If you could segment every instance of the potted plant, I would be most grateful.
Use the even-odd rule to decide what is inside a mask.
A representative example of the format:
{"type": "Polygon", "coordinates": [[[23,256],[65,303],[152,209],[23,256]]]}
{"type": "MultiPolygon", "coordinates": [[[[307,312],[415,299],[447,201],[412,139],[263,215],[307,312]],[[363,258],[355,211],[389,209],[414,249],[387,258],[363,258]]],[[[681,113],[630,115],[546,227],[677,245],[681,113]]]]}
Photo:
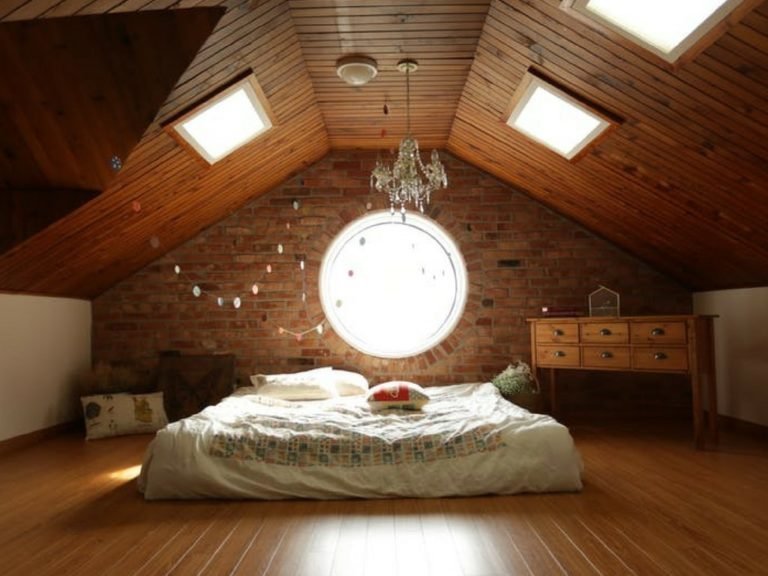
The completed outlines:
{"type": "Polygon", "coordinates": [[[517,405],[527,409],[532,412],[537,412],[541,411],[541,402],[540,391],[537,380],[532,373],[529,365],[522,361],[518,360],[511,364],[502,372],[492,379],[492,383],[497,387],[504,398],[517,405]]]}

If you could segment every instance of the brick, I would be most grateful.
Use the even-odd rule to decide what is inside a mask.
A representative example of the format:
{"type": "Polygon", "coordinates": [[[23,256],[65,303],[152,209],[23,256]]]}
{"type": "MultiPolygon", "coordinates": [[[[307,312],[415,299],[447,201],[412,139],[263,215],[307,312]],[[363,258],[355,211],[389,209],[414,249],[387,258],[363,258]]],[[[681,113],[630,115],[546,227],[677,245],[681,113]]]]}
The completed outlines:
{"type": "MultiPolygon", "coordinates": [[[[524,318],[537,315],[543,305],[585,306],[587,295],[601,283],[621,292],[622,313],[690,313],[692,294],[663,275],[507,185],[442,151],[451,187],[435,194],[427,212],[446,228],[460,246],[469,271],[469,294],[464,314],[453,333],[437,348],[412,358],[393,360],[369,357],[349,347],[331,329],[321,337],[310,333],[299,342],[289,335],[278,335],[279,325],[299,332],[312,327],[322,318],[317,285],[320,263],[329,242],[348,222],[365,213],[367,201],[377,210],[389,207],[385,195],[369,192],[369,176],[377,157],[376,151],[333,151],[324,158],[102,294],[93,301],[93,360],[131,360],[153,369],[161,350],[174,349],[186,354],[236,353],[238,377],[245,383],[250,374],[294,371],[329,365],[360,371],[374,383],[402,377],[426,385],[489,380],[515,358],[530,359],[529,328],[524,318]],[[229,302],[221,309],[211,297],[194,298],[190,290],[197,282],[229,302]],[[305,254],[307,305],[301,303],[302,279],[295,256],[305,254]],[[499,260],[520,260],[520,268],[498,268],[499,260]],[[230,306],[235,294],[244,300],[239,311],[230,306]],[[173,273],[174,263],[182,266],[182,278],[173,273]],[[290,204],[295,197],[302,201],[298,212],[290,204]],[[254,282],[260,287],[258,296],[250,292],[254,282]],[[277,255],[277,243],[284,245],[284,254],[277,255]],[[265,273],[266,264],[273,264],[273,274],[265,273]]],[[[562,380],[578,382],[579,386],[562,386],[576,406],[614,405],[626,397],[644,402],[665,402],[680,395],[655,387],[631,386],[588,386],[590,379],[564,372],[562,380]],[[619,398],[608,397],[607,390],[619,398]]],[[[685,391],[685,385],[666,388],[685,391]]]]}

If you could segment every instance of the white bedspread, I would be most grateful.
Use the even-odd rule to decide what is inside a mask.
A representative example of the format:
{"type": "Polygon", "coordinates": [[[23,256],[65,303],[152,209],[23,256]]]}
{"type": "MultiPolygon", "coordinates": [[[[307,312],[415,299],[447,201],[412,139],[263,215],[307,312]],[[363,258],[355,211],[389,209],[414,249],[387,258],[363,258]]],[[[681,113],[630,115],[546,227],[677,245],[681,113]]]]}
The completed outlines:
{"type": "Polygon", "coordinates": [[[426,497],[580,490],[582,464],[568,430],[549,416],[533,414],[504,400],[491,383],[427,388],[431,400],[422,411],[372,413],[362,397],[347,397],[334,400],[307,402],[285,402],[257,395],[254,388],[245,388],[198,414],[171,424],[159,431],[148,448],[139,480],[139,487],[147,499],[180,498],[244,498],[279,499],[299,497],[325,499],[337,498],[426,497]]]}

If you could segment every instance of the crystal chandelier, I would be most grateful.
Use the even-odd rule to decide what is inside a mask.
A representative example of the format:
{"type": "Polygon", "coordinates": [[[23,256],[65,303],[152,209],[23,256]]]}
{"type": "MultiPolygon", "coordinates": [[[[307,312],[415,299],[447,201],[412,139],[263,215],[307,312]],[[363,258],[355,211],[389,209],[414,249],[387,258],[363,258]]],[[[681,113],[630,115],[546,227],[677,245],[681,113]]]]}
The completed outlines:
{"type": "Polygon", "coordinates": [[[429,204],[432,192],[447,186],[447,177],[436,150],[432,151],[430,164],[424,165],[421,160],[417,140],[412,137],[410,127],[410,73],[416,71],[418,65],[416,61],[407,59],[400,61],[397,65],[398,70],[406,74],[406,111],[407,115],[406,136],[401,140],[397,158],[392,166],[387,166],[379,160],[371,175],[371,187],[380,192],[385,192],[389,196],[392,215],[398,206],[404,221],[406,206],[412,204],[423,213],[425,205],[429,204]]]}

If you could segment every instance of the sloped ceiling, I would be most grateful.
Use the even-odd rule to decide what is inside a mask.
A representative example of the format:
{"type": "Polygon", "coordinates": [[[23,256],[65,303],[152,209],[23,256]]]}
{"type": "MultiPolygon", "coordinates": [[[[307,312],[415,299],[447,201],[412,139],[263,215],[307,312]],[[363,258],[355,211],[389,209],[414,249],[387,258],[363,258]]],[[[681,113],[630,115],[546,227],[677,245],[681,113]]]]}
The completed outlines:
{"type": "Polygon", "coordinates": [[[3,226],[5,242],[0,242],[0,251],[32,234],[104,190],[115,176],[123,160],[139,141],[178,79],[190,63],[224,11],[221,7],[181,11],[127,13],[17,21],[0,23],[0,194],[7,217],[13,213],[13,226],[3,226]]]}
{"type": "MultiPolygon", "coordinates": [[[[91,298],[336,148],[393,148],[405,131],[404,80],[394,67],[401,58],[416,58],[421,66],[412,79],[412,127],[423,148],[440,147],[509,183],[670,275],[694,290],[768,285],[768,3],[750,2],[722,35],[692,61],[672,70],[612,36],[597,31],[560,8],[560,0],[463,2],[451,0],[382,2],[299,0],[177,1],[141,1],[141,11],[183,12],[188,7],[221,6],[227,9],[119,170],[97,197],[0,256],[0,290],[91,298]],[[625,121],[579,161],[568,162],[518,134],[504,124],[514,90],[531,66],[625,121]],[[162,124],[249,69],[255,73],[276,119],[274,129],[210,168],[196,161],[162,129],[162,124]],[[380,74],[365,87],[349,88],[335,76],[335,60],[352,53],[376,58],[380,74]]],[[[76,0],[2,0],[0,18],[10,23],[86,13],[137,12],[135,2],[76,0]]],[[[0,162],[0,182],[11,178],[0,162]]]]}

